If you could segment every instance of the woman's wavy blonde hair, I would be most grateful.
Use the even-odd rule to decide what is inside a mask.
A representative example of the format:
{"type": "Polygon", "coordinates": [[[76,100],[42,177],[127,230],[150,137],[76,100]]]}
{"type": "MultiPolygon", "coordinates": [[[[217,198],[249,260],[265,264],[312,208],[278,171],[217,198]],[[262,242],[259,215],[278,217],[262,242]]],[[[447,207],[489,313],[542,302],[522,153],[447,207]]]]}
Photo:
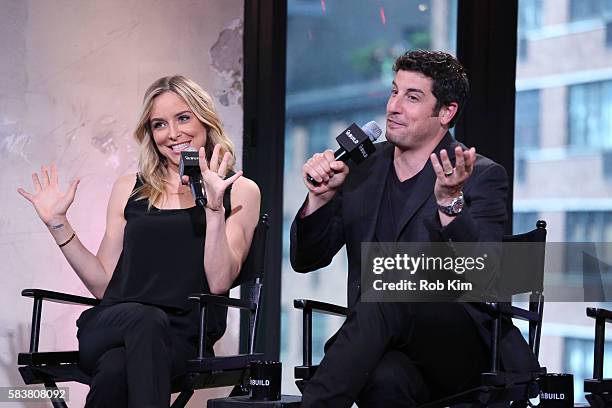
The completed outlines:
{"type": "Polygon", "coordinates": [[[220,158],[226,152],[231,152],[232,159],[227,168],[233,171],[235,162],[234,157],[234,145],[222,128],[221,121],[215,110],[211,97],[195,82],[183,76],[176,75],[159,78],[149,87],[144,95],[142,111],[134,135],[140,146],[139,162],[138,169],[142,185],[133,192],[137,199],[148,199],[149,208],[160,201],[165,199],[165,183],[164,178],[167,172],[167,160],[159,151],[154,141],[150,123],[151,112],[155,98],[165,92],[173,92],[184,100],[195,115],[207,130],[205,149],[206,159],[210,162],[214,147],[218,143],[221,147],[220,158]]]}

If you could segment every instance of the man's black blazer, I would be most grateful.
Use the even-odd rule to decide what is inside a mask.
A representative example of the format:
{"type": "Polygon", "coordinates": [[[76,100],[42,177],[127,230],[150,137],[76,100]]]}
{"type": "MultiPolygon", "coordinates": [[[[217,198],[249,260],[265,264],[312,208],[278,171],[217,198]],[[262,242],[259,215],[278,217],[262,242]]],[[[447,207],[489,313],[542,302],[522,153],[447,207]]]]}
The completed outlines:
{"type": "MultiPolygon", "coordinates": [[[[347,179],[331,201],[307,217],[300,218],[298,214],[292,225],[290,256],[292,267],[298,272],[309,272],[329,265],[336,253],[345,245],[348,259],[347,305],[351,309],[359,300],[361,275],[361,243],[373,240],[385,183],[393,158],[394,146],[388,142],[378,143],[376,152],[362,164],[351,166],[347,179]]],[[[410,199],[406,204],[398,221],[399,226],[396,242],[441,242],[451,240],[457,242],[501,242],[507,217],[506,202],[508,187],[507,175],[504,168],[486,157],[478,155],[473,172],[463,188],[466,205],[454,221],[442,229],[437,212],[437,204],[433,193],[436,175],[429,159],[415,182],[410,199]]],[[[501,345],[502,366],[508,371],[530,371],[538,369],[538,364],[518,329],[507,320],[502,326],[501,345]]],[[[485,343],[490,344],[490,316],[469,303],[460,303],[472,317],[485,343]]],[[[454,164],[454,148],[459,144],[448,132],[434,150],[436,153],[445,148],[454,164]]]]}

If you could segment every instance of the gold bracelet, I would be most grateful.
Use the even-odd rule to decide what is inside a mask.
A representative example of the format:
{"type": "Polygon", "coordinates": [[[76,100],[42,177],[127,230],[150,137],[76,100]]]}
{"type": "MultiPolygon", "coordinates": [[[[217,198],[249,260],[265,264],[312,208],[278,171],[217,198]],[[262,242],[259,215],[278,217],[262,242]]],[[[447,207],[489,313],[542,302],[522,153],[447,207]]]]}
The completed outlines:
{"type": "Polygon", "coordinates": [[[61,248],[68,244],[69,243],[75,238],[76,234],[74,231],[71,236],[64,242],[60,244],[57,245],[61,248]]]}

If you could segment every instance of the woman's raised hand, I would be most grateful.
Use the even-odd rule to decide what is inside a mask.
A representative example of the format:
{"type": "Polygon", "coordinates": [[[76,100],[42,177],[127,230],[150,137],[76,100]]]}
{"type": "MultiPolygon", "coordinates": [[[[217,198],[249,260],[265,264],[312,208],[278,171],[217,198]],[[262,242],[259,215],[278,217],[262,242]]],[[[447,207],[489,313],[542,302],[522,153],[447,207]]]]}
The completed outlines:
{"type": "MultiPolygon", "coordinates": [[[[232,157],[231,153],[226,152],[220,162],[219,158],[221,147],[218,143],[214,148],[211,158],[210,163],[207,162],[204,147],[199,148],[199,163],[202,179],[207,201],[206,208],[217,212],[223,208],[223,197],[227,188],[235,182],[238,178],[242,176],[243,172],[239,171],[230,177],[226,178],[228,168],[228,164],[232,157]]],[[[189,180],[188,176],[183,176],[182,182],[187,184],[189,180]]]]}
{"type": "Polygon", "coordinates": [[[78,178],[72,181],[65,192],[61,191],[59,185],[56,165],[51,163],[51,166],[41,166],[40,179],[38,173],[33,173],[32,177],[34,192],[30,193],[22,188],[18,188],[18,192],[25,198],[32,203],[37,213],[43,222],[48,226],[57,221],[61,221],[66,215],[67,211],[74,199],[77,187],[79,183],[78,178]]]}
{"type": "Polygon", "coordinates": [[[212,210],[217,211],[223,209],[223,197],[227,188],[235,182],[238,178],[242,176],[243,172],[239,171],[230,177],[226,178],[228,168],[228,164],[232,157],[231,153],[226,152],[220,162],[219,159],[221,147],[218,143],[214,148],[210,163],[207,163],[205,156],[205,150],[202,146],[199,151],[199,163],[204,187],[207,199],[207,203],[206,207],[212,210]]]}

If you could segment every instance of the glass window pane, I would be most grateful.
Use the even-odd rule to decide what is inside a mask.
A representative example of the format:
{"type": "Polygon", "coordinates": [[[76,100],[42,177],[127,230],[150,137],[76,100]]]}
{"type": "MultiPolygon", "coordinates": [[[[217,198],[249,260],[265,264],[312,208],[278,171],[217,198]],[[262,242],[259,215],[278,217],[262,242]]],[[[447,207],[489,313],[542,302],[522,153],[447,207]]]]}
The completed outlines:
{"type": "MultiPolygon", "coordinates": [[[[592,378],[593,370],[593,341],[590,339],[566,337],[564,343],[563,372],[572,373],[574,377],[574,395],[583,395],[584,381],[586,379],[592,378]]],[[[607,340],[604,344],[604,369],[603,374],[604,378],[610,378],[612,375],[612,342],[607,340]]]]}
{"type": "Polygon", "coordinates": [[[570,127],[569,128],[569,144],[578,147],[582,146],[600,148],[612,148],[612,80],[611,80],[572,85],[569,86],[568,110],[570,127]]]}
{"type": "Polygon", "coordinates": [[[516,106],[515,145],[518,150],[525,150],[539,147],[540,143],[540,137],[539,133],[540,127],[540,108],[539,104],[540,94],[539,90],[531,90],[527,91],[517,92],[516,97],[516,106]]]}
{"type": "MultiPolygon", "coordinates": [[[[524,222],[535,214],[548,222],[548,242],[611,241],[612,187],[612,69],[612,54],[609,49],[608,30],[610,0],[519,0],[518,54],[515,140],[514,232],[523,232],[527,226],[524,222]]],[[[557,303],[548,308],[545,318],[541,350],[542,364],[554,372],[574,372],[577,401],[584,401],[581,379],[589,369],[585,364],[592,364],[592,339],[568,340],[568,333],[592,333],[592,322],[584,318],[585,303],[557,303]],[[553,334],[546,335],[547,324],[560,329],[553,334]],[[583,350],[591,346],[589,353],[583,350]]],[[[583,268],[580,259],[546,259],[552,265],[561,265],[562,271],[568,273],[583,268]]]]}
{"type": "Polygon", "coordinates": [[[605,0],[570,0],[570,21],[576,21],[595,18],[600,17],[604,6],[605,0]]]}
{"type": "MultiPolygon", "coordinates": [[[[410,49],[437,49],[455,52],[457,4],[456,0],[288,0],[286,126],[284,190],[284,220],[290,224],[308,192],[302,182],[301,167],[311,155],[329,148],[336,150],[335,137],[352,122],[362,125],[374,119],[383,126],[387,98],[390,92],[393,75],[391,67],[396,57],[410,49]]],[[[293,367],[301,364],[301,315],[293,309],[293,298],[311,298],[346,305],[346,254],[342,249],[330,266],[311,274],[298,274],[292,271],[286,249],[283,265],[281,306],[287,317],[282,335],[290,337],[290,341],[281,340],[282,354],[289,357],[283,361],[283,391],[288,393],[297,392],[293,382],[293,367]]],[[[337,330],[343,319],[313,320],[313,328],[320,333],[313,333],[317,348],[315,357],[321,358],[324,341],[337,330]]],[[[289,241],[285,235],[284,247],[288,249],[289,241]]]]}

